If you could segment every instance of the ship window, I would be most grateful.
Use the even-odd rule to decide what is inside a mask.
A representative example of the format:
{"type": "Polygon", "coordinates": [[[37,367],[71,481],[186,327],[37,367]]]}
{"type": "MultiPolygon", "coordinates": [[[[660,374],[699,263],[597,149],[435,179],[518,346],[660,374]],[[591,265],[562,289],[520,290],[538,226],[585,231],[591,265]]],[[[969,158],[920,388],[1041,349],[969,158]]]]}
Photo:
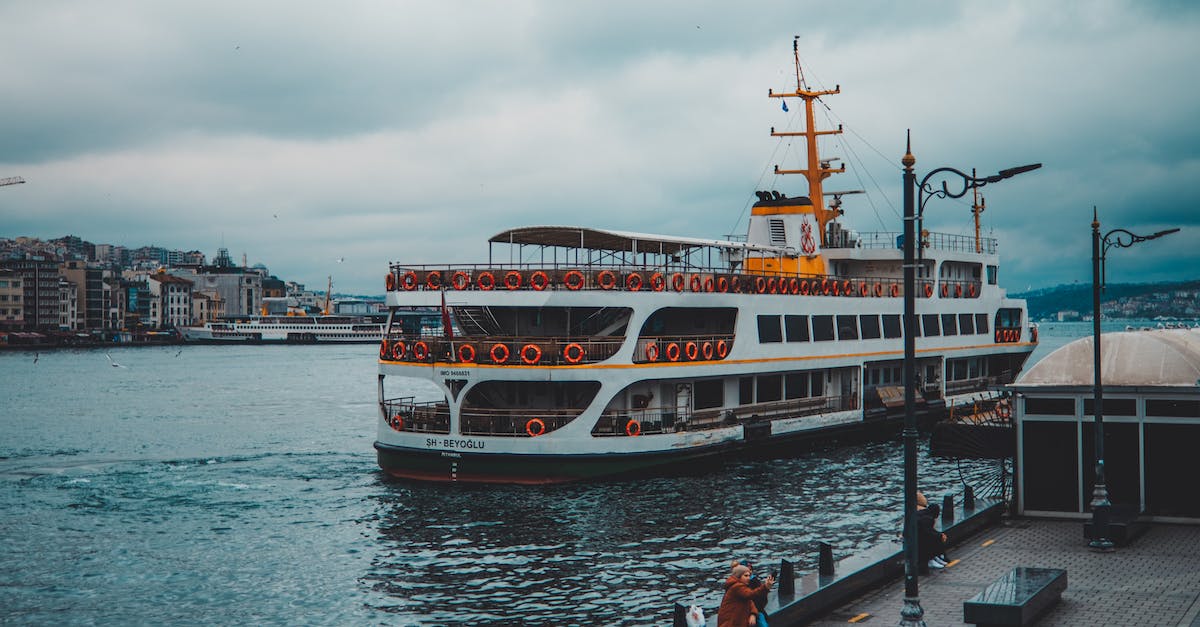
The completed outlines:
{"type": "Polygon", "coordinates": [[[1075,414],[1075,398],[1060,398],[1026,397],[1024,407],[1024,413],[1027,415],[1066,415],[1070,416],[1075,414]]]}
{"type": "Polygon", "coordinates": [[[753,404],[754,400],[754,377],[741,377],[739,380],[739,405],[746,405],[753,404]]]}
{"type": "Polygon", "coordinates": [[[759,339],[760,343],[773,343],[782,341],[782,336],[780,324],[780,316],[776,315],[759,315],[757,318],[759,339]]]}
{"type": "Polygon", "coordinates": [[[997,285],[997,279],[998,267],[993,265],[987,265],[987,280],[988,284],[993,285],[997,285]]]}
{"type": "Polygon", "coordinates": [[[812,337],[814,341],[830,341],[834,339],[834,329],[833,316],[829,315],[815,315],[811,317],[812,323],[812,337]]]}
{"type": "Polygon", "coordinates": [[[975,321],[976,333],[982,334],[986,334],[989,332],[988,327],[988,318],[986,314],[975,314],[975,321]]]}
{"type": "Polygon", "coordinates": [[[773,246],[786,247],[787,245],[785,225],[783,220],[779,218],[770,218],[768,222],[770,233],[770,239],[773,246]]]}
{"type": "Polygon", "coordinates": [[[959,330],[962,335],[970,335],[975,333],[974,326],[974,317],[970,314],[958,314],[958,320],[959,330]]]}
{"type": "Polygon", "coordinates": [[[703,409],[714,408],[723,406],[724,402],[723,394],[724,390],[723,380],[718,379],[699,381],[693,386],[694,396],[694,408],[698,410],[703,409]]]}
{"type": "Polygon", "coordinates": [[[757,384],[757,403],[777,401],[782,399],[782,377],[779,375],[766,375],[758,377],[757,384]]]}
{"type": "Polygon", "coordinates": [[[809,376],[805,373],[790,373],[785,376],[785,393],[787,399],[793,399],[804,398],[808,396],[809,382],[809,376]]]}
{"type": "Polygon", "coordinates": [[[939,320],[939,316],[936,314],[924,314],[920,317],[922,318],[923,334],[925,337],[936,336],[940,335],[939,320]]]}
{"type": "Polygon", "coordinates": [[[851,315],[837,315],[837,327],[839,340],[853,340],[858,339],[858,325],[857,316],[851,315]]]}
{"type": "Polygon", "coordinates": [[[823,371],[813,371],[811,373],[810,390],[811,388],[810,396],[824,396],[824,391],[825,383],[823,371]]]}
{"type": "Polygon", "coordinates": [[[911,333],[913,337],[921,337],[921,331],[920,316],[914,316],[914,320],[915,328],[910,330],[908,328],[908,322],[907,318],[903,318],[905,330],[911,333]]]}
{"type": "Polygon", "coordinates": [[[784,324],[787,342],[806,342],[810,340],[808,317],[807,315],[786,315],[784,318],[784,324]]]}
{"type": "Polygon", "coordinates": [[[943,334],[947,336],[958,335],[957,324],[957,318],[955,314],[942,314],[941,319],[943,334]]]}
{"type": "Polygon", "coordinates": [[[876,339],[880,337],[879,315],[864,315],[860,316],[861,335],[862,339],[876,339]]]}
{"type": "MultiPolygon", "coordinates": [[[[1136,398],[1104,398],[1102,405],[1104,418],[1111,416],[1136,416],[1136,398]]],[[[1094,402],[1094,398],[1083,398],[1084,405],[1083,412],[1085,416],[1094,416],[1093,408],[1094,402]]]]}
{"type": "MultiPolygon", "coordinates": [[[[1200,417],[1200,401],[1177,399],[1146,399],[1146,415],[1164,417],[1200,417]]],[[[1108,406],[1106,402],[1104,406],[1105,413],[1108,413],[1108,406]]]]}
{"type": "Polygon", "coordinates": [[[883,314],[883,329],[885,338],[897,338],[901,337],[901,333],[900,316],[896,314],[883,314]]]}

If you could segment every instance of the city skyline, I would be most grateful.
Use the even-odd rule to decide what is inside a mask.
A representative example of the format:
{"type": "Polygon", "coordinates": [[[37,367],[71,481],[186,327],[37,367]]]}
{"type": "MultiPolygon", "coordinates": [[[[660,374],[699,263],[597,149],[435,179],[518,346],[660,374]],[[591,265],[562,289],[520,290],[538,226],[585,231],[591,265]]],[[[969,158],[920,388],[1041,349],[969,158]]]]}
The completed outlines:
{"type": "MultiPolygon", "coordinates": [[[[802,179],[770,176],[771,166],[800,167],[794,144],[769,138],[769,127],[797,130],[803,122],[765,94],[795,89],[790,42],[796,34],[806,80],[815,87],[841,86],[841,95],[825,97],[819,127],[844,126],[846,133],[823,144],[823,156],[843,158],[848,173],[828,179],[826,189],[866,189],[868,195],[846,196],[844,224],[859,231],[899,231],[900,157],[910,128],[918,175],[943,165],[986,173],[1038,161],[1043,169],[985,188],[984,234],[1000,240],[1002,285],[1011,292],[1089,280],[1091,206],[1098,206],[1102,227],[1147,232],[1182,226],[1179,234],[1113,256],[1108,265],[1109,283],[1194,279],[1200,256],[1194,244],[1198,213],[1188,203],[1200,190],[1195,120],[1200,94],[1183,77],[1200,48],[1200,10],[1188,4],[1114,2],[1085,7],[1015,3],[877,3],[849,9],[770,2],[754,7],[531,2],[513,6],[364,4],[325,9],[283,4],[168,6],[145,2],[8,5],[0,13],[12,34],[0,43],[14,72],[0,87],[0,177],[22,176],[27,183],[0,189],[0,237],[76,235],[95,243],[231,252],[290,280],[318,286],[331,274],[338,292],[381,294],[388,261],[418,264],[486,262],[487,238],[512,225],[561,224],[711,238],[742,232],[755,189],[807,194],[802,179]]],[[[926,209],[926,229],[972,235],[968,196],[964,201],[932,200],[926,209]]]]}

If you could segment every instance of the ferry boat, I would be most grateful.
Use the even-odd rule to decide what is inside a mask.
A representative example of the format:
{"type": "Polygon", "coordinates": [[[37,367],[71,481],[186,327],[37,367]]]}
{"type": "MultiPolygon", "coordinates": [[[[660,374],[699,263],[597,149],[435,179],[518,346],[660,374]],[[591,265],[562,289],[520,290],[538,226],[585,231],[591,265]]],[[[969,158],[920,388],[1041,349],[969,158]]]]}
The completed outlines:
{"type": "Polygon", "coordinates": [[[196,326],[181,327],[179,331],[184,341],[192,343],[376,343],[383,339],[388,316],[306,315],[281,315],[277,316],[235,316],[225,317],[196,326]]]}
{"type": "MultiPolygon", "coordinates": [[[[489,238],[488,263],[473,265],[390,264],[386,279],[389,327],[379,349],[377,460],[386,475],[415,480],[532,484],[564,482],[606,476],[636,476],[724,455],[785,454],[805,439],[896,428],[903,418],[903,255],[899,232],[859,233],[840,224],[842,192],[824,192],[823,179],[846,170],[818,156],[818,136],[842,132],[814,128],[814,100],[841,92],[808,88],[796,54],[796,91],[768,95],[803,103],[804,131],[771,133],[776,137],[800,137],[808,154],[806,168],[775,173],[802,175],[808,182],[808,196],[789,196],[774,190],[756,192],[745,238],[705,239],[570,226],[529,226],[504,231],[489,238]],[[428,334],[404,322],[403,313],[421,309],[441,311],[441,332],[428,334]],[[405,395],[405,377],[430,380],[442,394],[433,400],[405,395]]],[[[917,280],[919,414],[936,419],[957,403],[973,403],[1013,380],[1038,342],[1023,300],[1009,298],[998,284],[997,241],[979,236],[923,233],[917,280]]]]}

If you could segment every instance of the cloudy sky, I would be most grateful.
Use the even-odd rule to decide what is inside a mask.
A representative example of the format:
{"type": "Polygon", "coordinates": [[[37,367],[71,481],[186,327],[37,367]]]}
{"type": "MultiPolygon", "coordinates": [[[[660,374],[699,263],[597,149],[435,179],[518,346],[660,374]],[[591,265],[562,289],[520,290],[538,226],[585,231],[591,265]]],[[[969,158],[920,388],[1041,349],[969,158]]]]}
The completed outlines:
{"type": "MultiPolygon", "coordinates": [[[[0,177],[23,176],[28,184],[0,188],[0,237],[78,235],[91,242],[201,250],[212,257],[221,245],[282,277],[322,288],[330,274],[339,293],[381,293],[388,263],[486,262],[488,237],[512,225],[565,224],[700,237],[741,233],[756,188],[806,194],[803,179],[770,175],[773,164],[801,168],[796,146],[768,137],[769,127],[800,129],[796,105],[786,114],[766,90],[794,90],[793,35],[810,85],[842,90],[819,115],[821,126],[845,125],[846,133],[825,143],[823,153],[849,164],[825,189],[865,189],[869,194],[847,197],[845,224],[860,231],[898,231],[905,129],[911,129],[918,174],[943,165],[986,173],[1035,161],[1044,169],[987,187],[983,229],[1001,240],[1001,283],[1011,291],[1090,280],[1090,223],[1094,204],[1105,229],[1123,227],[1142,234],[1180,225],[1181,234],[1109,254],[1109,282],[1196,279],[1200,273],[1200,4],[1186,1],[1004,2],[702,2],[543,1],[465,2],[130,1],[76,2],[0,2],[0,177]]],[[[953,233],[973,233],[968,201],[933,200],[927,208],[927,229],[953,233]]]]}

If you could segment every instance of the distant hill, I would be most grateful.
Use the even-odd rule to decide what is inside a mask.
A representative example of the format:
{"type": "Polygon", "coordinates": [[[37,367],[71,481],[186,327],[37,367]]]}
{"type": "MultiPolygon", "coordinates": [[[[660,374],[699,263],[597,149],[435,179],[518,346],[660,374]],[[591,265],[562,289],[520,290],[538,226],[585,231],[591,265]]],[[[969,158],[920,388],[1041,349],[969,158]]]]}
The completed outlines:
{"type": "MultiPolygon", "coordinates": [[[[1200,279],[1191,281],[1135,284],[1107,284],[1101,295],[1102,308],[1106,316],[1123,317],[1110,311],[1116,303],[1135,301],[1144,306],[1145,311],[1137,317],[1152,317],[1159,315],[1182,317],[1192,317],[1179,309],[1179,300],[1169,298],[1170,294],[1178,292],[1200,293],[1200,279]]],[[[1092,285],[1080,283],[1046,288],[1011,295],[1017,298],[1023,298],[1027,301],[1031,319],[1035,320],[1052,319],[1059,311],[1075,311],[1088,316],[1092,313],[1092,285]]]]}

